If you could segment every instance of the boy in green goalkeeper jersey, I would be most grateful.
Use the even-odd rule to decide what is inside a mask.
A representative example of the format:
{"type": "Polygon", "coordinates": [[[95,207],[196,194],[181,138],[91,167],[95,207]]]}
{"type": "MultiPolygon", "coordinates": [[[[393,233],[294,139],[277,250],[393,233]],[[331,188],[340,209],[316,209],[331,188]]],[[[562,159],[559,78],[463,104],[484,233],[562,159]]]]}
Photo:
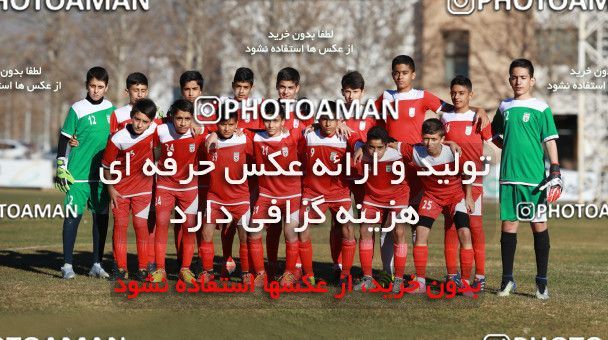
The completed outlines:
{"type": "Polygon", "coordinates": [[[103,97],[107,91],[109,78],[106,70],[101,67],[93,67],[87,72],[86,79],[87,97],[73,104],[69,111],[62,128],[59,138],[57,161],[57,171],[55,185],[61,191],[66,193],[64,204],[77,212],[77,216],[66,216],[63,225],[63,235],[64,265],[61,269],[63,278],[68,279],[74,278],[75,274],[72,267],[73,257],[73,252],[78,226],[86,207],[92,212],[93,222],[93,263],[89,276],[105,278],[109,276],[101,265],[108,226],[108,204],[109,200],[105,185],[99,181],[99,169],[101,165],[101,159],[110,133],[109,118],[115,107],[103,97]],[[76,135],[78,136],[79,144],[77,148],[72,149],[66,160],[66,152],[69,139],[76,135]]]}
{"type": "Polygon", "coordinates": [[[514,93],[514,97],[501,102],[492,123],[495,144],[502,148],[500,175],[500,213],[502,222],[501,249],[503,272],[502,281],[498,296],[507,296],[514,292],[516,286],[513,277],[513,265],[517,239],[516,235],[519,221],[529,221],[533,231],[537,269],[536,284],[537,288],[536,297],[540,299],[548,299],[547,278],[547,270],[550,244],[547,225],[546,204],[554,202],[560,196],[562,186],[556,141],[558,136],[551,110],[544,101],[532,97],[530,92],[535,82],[533,64],[527,59],[517,59],[512,62],[509,69],[509,81],[514,93]],[[543,146],[543,142],[547,148],[550,165],[549,175],[546,177],[543,146]]]}

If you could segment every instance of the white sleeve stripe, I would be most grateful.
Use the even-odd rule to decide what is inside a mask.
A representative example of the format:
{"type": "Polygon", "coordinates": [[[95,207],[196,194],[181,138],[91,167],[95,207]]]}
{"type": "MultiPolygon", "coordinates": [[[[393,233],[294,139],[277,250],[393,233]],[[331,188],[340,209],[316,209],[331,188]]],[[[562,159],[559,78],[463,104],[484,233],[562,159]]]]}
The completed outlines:
{"type": "Polygon", "coordinates": [[[557,139],[560,137],[557,135],[552,135],[547,137],[542,141],[545,142],[546,142],[550,140],[557,139]]]}
{"type": "Polygon", "coordinates": [[[62,130],[60,133],[68,138],[72,138],[72,135],[71,135],[67,133],[62,130]]]}

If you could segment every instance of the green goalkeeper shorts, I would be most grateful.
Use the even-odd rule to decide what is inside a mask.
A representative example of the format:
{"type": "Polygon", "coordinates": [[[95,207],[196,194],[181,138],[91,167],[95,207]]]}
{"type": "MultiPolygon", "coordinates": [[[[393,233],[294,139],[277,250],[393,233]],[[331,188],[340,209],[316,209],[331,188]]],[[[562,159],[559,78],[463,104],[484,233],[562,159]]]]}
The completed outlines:
{"type": "Polygon", "coordinates": [[[537,187],[515,184],[500,184],[499,190],[500,204],[500,216],[502,221],[518,221],[543,222],[547,222],[546,195],[545,191],[539,191],[537,187]]]}
{"type": "Polygon", "coordinates": [[[91,212],[101,214],[108,214],[109,197],[106,186],[101,182],[76,182],[71,185],[65,197],[64,203],[65,207],[69,206],[79,214],[83,214],[86,206],[91,212]]]}

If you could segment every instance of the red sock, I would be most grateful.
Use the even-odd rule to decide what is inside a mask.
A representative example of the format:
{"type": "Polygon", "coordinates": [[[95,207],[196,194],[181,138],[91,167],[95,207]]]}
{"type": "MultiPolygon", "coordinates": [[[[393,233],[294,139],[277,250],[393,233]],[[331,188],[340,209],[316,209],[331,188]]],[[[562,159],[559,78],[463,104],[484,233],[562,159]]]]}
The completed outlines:
{"type": "Polygon", "coordinates": [[[359,245],[359,255],[362,269],[364,276],[371,276],[372,274],[373,245],[374,245],[373,239],[361,239],[359,245]]]}
{"type": "Polygon", "coordinates": [[[459,239],[457,231],[455,226],[451,220],[446,220],[446,226],[444,240],[444,253],[447,272],[449,274],[457,274],[457,257],[459,245],[459,239]]]}
{"type": "Polygon", "coordinates": [[[213,269],[214,250],[214,246],[213,241],[207,242],[202,240],[200,246],[199,250],[202,255],[202,266],[204,271],[212,271],[213,269]]]}
{"type": "Polygon", "coordinates": [[[302,267],[305,274],[310,275],[314,275],[313,270],[313,262],[312,257],[313,259],[312,251],[313,253],[311,240],[299,243],[299,254],[302,261],[302,267]]]}
{"type": "Polygon", "coordinates": [[[114,257],[117,264],[118,268],[123,269],[127,269],[127,228],[129,221],[128,216],[120,216],[114,215],[113,242],[113,247],[114,257]]]}
{"type": "Polygon", "coordinates": [[[249,249],[249,253],[251,257],[252,262],[251,263],[255,273],[259,273],[264,272],[264,263],[263,246],[261,238],[253,239],[248,238],[247,242],[249,249]]]}
{"type": "Polygon", "coordinates": [[[298,258],[299,254],[299,241],[291,242],[286,241],[286,266],[285,270],[292,272],[290,273],[295,273],[296,269],[296,262],[298,258]]]}
{"type": "Polygon", "coordinates": [[[174,224],[174,237],[177,259],[180,260],[182,256],[182,250],[181,246],[182,242],[182,236],[183,238],[181,224],[174,224]]]}
{"type": "Polygon", "coordinates": [[[231,224],[222,228],[221,233],[222,251],[223,257],[225,261],[232,256],[232,248],[235,235],[237,230],[236,225],[231,223],[231,224]]]}
{"type": "Polygon", "coordinates": [[[278,260],[278,251],[282,229],[280,224],[271,224],[268,228],[266,234],[266,239],[267,257],[269,263],[276,263],[278,260]]]}
{"type": "Polygon", "coordinates": [[[341,249],[342,259],[342,276],[349,275],[354,261],[354,257],[356,249],[356,240],[352,240],[342,239],[341,249]]]}
{"type": "Polygon", "coordinates": [[[426,278],[426,269],[428,258],[428,248],[425,244],[425,246],[414,246],[413,254],[414,258],[414,263],[416,271],[416,276],[422,278],[426,278]]]}
{"type": "Polygon", "coordinates": [[[133,226],[135,230],[136,242],[137,247],[138,265],[138,269],[146,269],[148,261],[149,253],[148,249],[149,237],[147,221],[148,220],[135,216],[133,218],[133,226]]]}
{"type": "Polygon", "coordinates": [[[395,277],[402,278],[404,275],[406,263],[407,253],[407,247],[408,249],[407,243],[400,244],[394,243],[394,259],[395,277]]]}
{"type": "Polygon", "coordinates": [[[474,251],[471,247],[471,249],[465,249],[461,248],[460,251],[460,256],[461,274],[463,279],[468,280],[470,279],[471,275],[474,255],[474,251]]]}
{"type": "Polygon", "coordinates": [[[250,268],[249,259],[249,254],[248,247],[247,243],[239,243],[239,254],[241,265],[241,271],[244,272],[249,272],[250,268]]]}
{"type": "MultiPolygon", "coordinates": [[[[190,223],[190,216],[196,216],[189,213],[187,222],[182,224],[182,229],[181,236],[182,234],[181,247],[181,268],[189,268],[191,264],[194,252],[195,240],[195,232],[189,232],[188,229],[189,226],[194,226],[194,224],[190,223]]],[[[213,262],[213,253],[211,259],[211,262],[213,262]]]]}
{"type": "Polygon", "coordinates": [[[152,263],[156,262],[154,249],[155,245],[155,232],[156,228],[155,217],[153,213],[149,216],[147,223],[148,237],[148,244],[147,246],[148,252],[147,251],[148,256],[148,260],[147,258],[148,263],[152,263]]]}
{"type": "MultiPolygon", "coordinates": [[[[341,229],[332,225],[330,232],[330,251],[333,263],[336,264],[340,263],[340,258],[342,243],[342,233],[341,229]]],[[[331,222],[334,223],[336,222],[331,222]]]]}
{"type": "Polygon", "coordinates": [[[485,234],[483,228],[482,216],[470,216],[472,245],[473,245],[475,262],[475,272],[477,275],[481,275],[485,276],[485,234]]]}

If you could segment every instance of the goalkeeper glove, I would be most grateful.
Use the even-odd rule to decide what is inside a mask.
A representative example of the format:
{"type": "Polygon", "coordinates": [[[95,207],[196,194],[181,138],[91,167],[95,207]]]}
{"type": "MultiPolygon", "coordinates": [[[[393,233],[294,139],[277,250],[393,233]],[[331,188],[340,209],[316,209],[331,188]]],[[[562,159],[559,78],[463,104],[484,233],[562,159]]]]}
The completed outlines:
{"type": "Polygon", "coordinates": [[[71,184],[73,184],[75,180],[67,168],[67,162],[65,157],[58,157],[57,160],[57,168],[55,180],[55,187],[62,192],[66,193],[69,189],[71,184]]]}
{"type": "Polygon", "coordinates": [[[543,190],[547,189],[547,202],[552,203],[556,201],[561,195],[563,184],[560,171],[559,164],[550,164],[549,175],[543,182],[544,182],[538,190],[543,190]]]}

